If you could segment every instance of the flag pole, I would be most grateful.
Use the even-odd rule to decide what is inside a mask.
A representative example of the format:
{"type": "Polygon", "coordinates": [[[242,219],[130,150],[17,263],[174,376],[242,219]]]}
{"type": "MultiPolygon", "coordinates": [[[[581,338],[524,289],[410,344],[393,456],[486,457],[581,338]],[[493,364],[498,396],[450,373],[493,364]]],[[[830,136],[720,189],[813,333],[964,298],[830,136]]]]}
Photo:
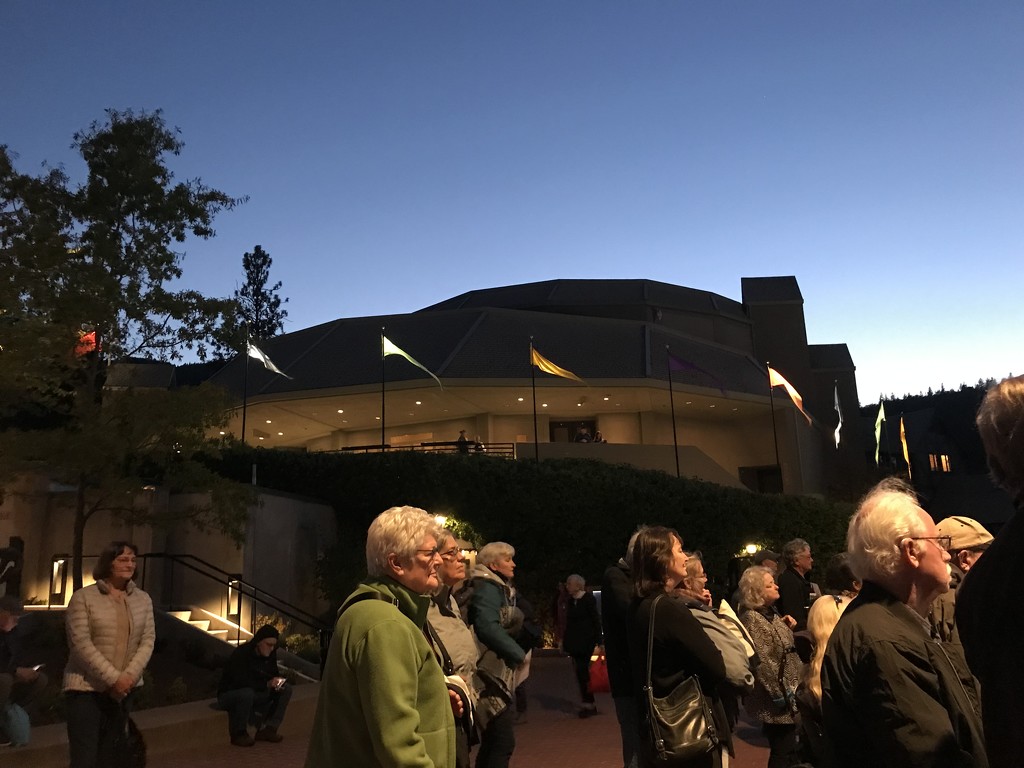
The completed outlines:
{"type": "Polygon", "coordinates": [[[894,458],[890,449],[887,426],[888,420],[887,418],[882,420],[882,428],[883,442],[886,448],[887,461],[889,466],[890,471],[894,468],[894,458]]]}
{"type": "Polygon", "coordinates": [[[530,340],[530,361],[531,381],[532,403],[534,434],[535,462],[539,465],[539,444],[536,400],[535,375],[535,366],[533,360],[533,338],[531,335],[530,340]]]}
{"type": "Polygon", "coordinates": [[[774,407],[773,387],[771,383],[771,374],[767,369],[770,368],[770,362],[766,361],[766,373],[768,373],[769,381],[770,406],[772,418],[773,436],[776,462],[780,475],[780,491],[784,492],[784,481],[780,458],[777,432],[776,417],[774,407]]]}
{"type": "Polygon", "coordinates": [[[381,346],[381,452],[385,452],[385,362],[386,356],[384,353],[384,335],[385,327],[382,325],[380,342],[381,346]]]}
{"type": "Polygon", "coordinates": [[[665,345],[668,368],[668,373],[670,388],[670,403],[672,423],[673,442],[675,462],[676,478],[680,477],[678,446],[676,422],[674,403],[674,397],[672,371],[672,366],[671,361],[668,356],[669,354],[669,345],[665,345]]]}
{"type": "Polygon", "coordinates": [[[246,348],[244,351],[244,364],[243,387],[243,400],[242,417],[241,434],[243,445],[246,445],[246,437],[247,397],[248,373],[249,346],[248,333],[246,339],[246,348]]]}

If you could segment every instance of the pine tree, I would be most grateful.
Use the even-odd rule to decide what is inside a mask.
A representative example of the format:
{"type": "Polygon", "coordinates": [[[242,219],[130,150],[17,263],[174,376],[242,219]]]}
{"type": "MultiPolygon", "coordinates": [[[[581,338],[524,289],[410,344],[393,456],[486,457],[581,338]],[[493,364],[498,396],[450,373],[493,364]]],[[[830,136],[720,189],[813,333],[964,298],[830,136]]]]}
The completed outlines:
{"type": "Polygon", "coordinates": [[[282,284],[280,280],[268,288],[272,258],[260,245],[256,245],[253,251],[243,254],[243,268],[245,275],[245,282],[240,289],[235,291],[234,297],[239,306],[240,319],[247,325],[249,339],[255,342],[262,341],[283,332],[283,324],[288,314],[281,305],[288,302],[287,298],[282,299],[278,294],[282,284]]]}

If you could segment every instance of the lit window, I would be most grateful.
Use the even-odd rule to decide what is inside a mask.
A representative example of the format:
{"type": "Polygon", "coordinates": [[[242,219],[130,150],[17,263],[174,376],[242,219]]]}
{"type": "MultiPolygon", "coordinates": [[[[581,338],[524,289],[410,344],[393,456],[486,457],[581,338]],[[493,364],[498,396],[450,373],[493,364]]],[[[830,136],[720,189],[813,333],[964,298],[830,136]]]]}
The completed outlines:
{"type": "Polygon", "coordinates": [[[949,473],[951,472],[950,460],[948,455],[940,454],[929,454],[930,469],[934,472],[949,473]]]}

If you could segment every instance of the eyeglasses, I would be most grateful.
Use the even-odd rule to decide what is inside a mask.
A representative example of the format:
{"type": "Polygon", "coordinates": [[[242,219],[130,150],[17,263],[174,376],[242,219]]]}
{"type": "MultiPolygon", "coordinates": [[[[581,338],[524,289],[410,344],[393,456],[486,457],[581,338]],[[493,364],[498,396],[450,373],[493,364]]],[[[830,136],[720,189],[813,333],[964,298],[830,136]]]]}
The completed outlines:
{"type": "Polygon", "coordinates": [[[415,550],[416,553],[426,555],[428,560],[432,560],[441,554],[439,549],[435,547],[431,549],[419,549],[415,550]]]}
{"type": "Polygon", "coordinates": [[[921,537],[908,537],[909,539],[917,541],[919,540],[935,542],[936,546],[945,551],[952,549],[952,537],[948,535],[945,536],[921,537]]]}
{"type": "Polygon", "coordinates": [[[448,550],[439,553],[442,558],[448,561],[456,560],[461,553],[461,551],[457,546],[448,550]]]}

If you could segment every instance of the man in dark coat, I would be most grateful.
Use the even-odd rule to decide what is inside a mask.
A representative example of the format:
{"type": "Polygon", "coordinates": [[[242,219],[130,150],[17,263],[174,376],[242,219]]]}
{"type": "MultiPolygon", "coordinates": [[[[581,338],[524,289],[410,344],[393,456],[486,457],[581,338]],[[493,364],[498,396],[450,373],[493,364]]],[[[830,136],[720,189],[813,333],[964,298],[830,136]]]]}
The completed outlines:
{"type": "Polygon", "coordinates": [[[236,746],[253,746],[254,738],[248,734],[248,724],[254,719],[258,724],[255,740],[279,743],[283,738],[277,731],[283,721],[291,693],[291,688],[280,675],[276,657],[279,634],[275,626],[267,624],[259,628],[252,639],[233,650],[223,671],[218,691],[218,705],[229,713],[229,731],[232,744],[236,746]]]}
{"type": "Polygon", "coordinates": [[[806,541],[798,538],[790,541],[783,548],[782,555],[786,568],[777,578],[780,596],[776,607],[780,615],[792,617],[791,628],[796,632],[806,629],[807,617],[811,602],[812,587],[808,575],[813,565],[810,547],[806,541]]]}
{"type": "Polygon", "coordinates": [[[851,566],[864,583],[860,593],[843,614],[829,640],[821,671],[823,724],[841,768],[988,767],[979,708],[977,688],[959,646],[931,640],[927,618],[933,599],[950,589],[949,553],[930,516],[918,505],[911,489],[891,478],[875,487],[862,501],[850,522],[847,540],[851,566]]]}
{"type": "Polygon", "coordinates": [[[632,574],[629,565],[635,541],[640,529],[629,540],[625,557],[605,570],[601,584],[601,614],[607,666],[612,698],[620,728],[624,768],[638,768],[639,723],[637,705],[634,695],[628,638],[628,610],[634,594],[632,574]]]}

